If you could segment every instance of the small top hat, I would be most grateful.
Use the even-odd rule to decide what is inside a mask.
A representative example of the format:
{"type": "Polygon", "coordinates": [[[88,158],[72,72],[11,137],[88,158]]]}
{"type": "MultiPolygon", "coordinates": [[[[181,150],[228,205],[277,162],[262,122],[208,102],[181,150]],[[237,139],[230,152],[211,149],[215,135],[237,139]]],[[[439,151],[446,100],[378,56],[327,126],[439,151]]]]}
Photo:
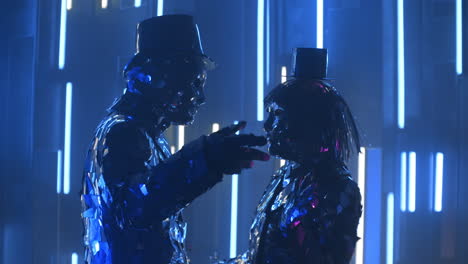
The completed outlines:
{"type": "Polygon", "coordinates": [[[292,70],[292,75],[297,79],[326,79],[327,75],[328,58],[327,49],[311,48],[295,48],[293,53],[292,70]]]}
{"type": "Polygon", "coordinates": [[[126,69],[130,68],[141,61],[142,56],[155,61],[169,59],[178,55],[187,56],[200,57],[209,69],[214,66],[214,62],[205,55],[202,46],[198,26],[194,22],[193,16],[187,15],[179,15],[167,15],[149,18],[141,22],[137,25],[136,36],[136,53],[132,60],[127,64],[126,69]]]}

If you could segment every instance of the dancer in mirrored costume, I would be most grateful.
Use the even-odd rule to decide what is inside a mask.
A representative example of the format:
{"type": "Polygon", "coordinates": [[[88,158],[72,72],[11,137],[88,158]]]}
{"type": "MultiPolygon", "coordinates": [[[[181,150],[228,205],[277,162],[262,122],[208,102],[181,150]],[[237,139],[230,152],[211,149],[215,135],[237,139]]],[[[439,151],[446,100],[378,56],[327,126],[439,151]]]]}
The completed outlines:
{"type": "Polygon", "coordinates": [[[110,107],[108,114],[98,126],[88,152],[84,171],[81,200],[82,204],[82,218],[84,226],[85,263],[123,263],[127,264],[146,263],[167,263],[176,264],[189,262],[185,247],[186,224],[182,217],[183,208],[194,199],[222,180],[222,174],[233,174],[252,166],[252,160],[268,160],[269,155],[252,147],[266,144],[266,138],[253,135],[235,135],[245,126],[245,122],[230,126],[187,144],[172,156],[162,134],[171,124],[184,125],[192,123],[197,110],[205,101],[203,90],[208,70],[213,67],[213,62],[203,53],[197,26],[190,15],[168,15],[148,19],[137,25],[137,52],[124,69],[127,86],[126,92],[110,107]]]}
{"type": "Polygon", "coordinates": [[[344,99],[330,83],[325,80],[327,69],[327,51],[323,49],[297,48],[294,53],[293,75],[291,80],[279,85],[268,94],[265,100],[265,106],[269,116],[264,125],[269,145],[269,153],[286,160],[286,165],[282,167],[272,176],[271,181],[259,203],[251,229],[249,250],[239,257],[220,263],[291,264],[340,264],[349,263],[354,251],[357,240],[357,228],[361,214],[361,198],[358,186],[352,179],[345,163],[353,151],[359,152],[360,147],[359,136],[350,110],[344,99]]]}

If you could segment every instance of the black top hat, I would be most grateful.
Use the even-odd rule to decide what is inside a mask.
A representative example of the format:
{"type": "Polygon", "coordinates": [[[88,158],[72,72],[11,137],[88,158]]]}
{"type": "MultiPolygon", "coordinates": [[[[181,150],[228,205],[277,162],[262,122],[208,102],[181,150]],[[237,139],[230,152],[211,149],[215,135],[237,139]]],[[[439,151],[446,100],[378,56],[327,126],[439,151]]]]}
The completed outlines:
{"type": "Polygon", "coordinates": [[[293,53],[292,72],[293,76],[298,79],[326,79],[327,75],[327,70],[328,58],[327,49],[311,48],[295,48],[293,53]]]}
{"type": "Polygon", "coordinates": [[[126,67],[127,69],[138,63],[142,57],[148,57],[155,61],[167,59],[178,55],[189,56],[196,56],[202,59],[208,68],[212,68],[214,65],[213,61],[204,54],[201,42],[199,30],[197,24],[195,24],[192,15],[167,15],[149,18],[141,22],[137,25],[136,38],[136,54],[126,67]]]}

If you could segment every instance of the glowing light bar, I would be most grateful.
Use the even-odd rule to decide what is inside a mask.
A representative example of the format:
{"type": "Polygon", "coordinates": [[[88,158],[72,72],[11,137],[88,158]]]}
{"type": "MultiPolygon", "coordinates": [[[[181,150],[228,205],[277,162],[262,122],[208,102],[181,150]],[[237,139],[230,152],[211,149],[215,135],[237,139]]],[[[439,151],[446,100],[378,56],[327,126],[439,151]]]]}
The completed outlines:
{"type": "Polygon", "coordinates": [[[285,66],[284,65],[281,69],[281,83],[285,83],[287,80],[287,67],[285,66]]]}
{"type": "Polygon", "coordinates": [[[408,195],[408,210],[411,212],[415,212],[416,206],[416,153],[414,152],[409,152],[409,174],[408,195]]]}
{"type": "Polygon", "coordinates": [[[394,194],[390,192],[387,196],[387,210],[386,241],[386,264],[394,264],[393,260],[394,244],[394,194]]]}
{"type": "Polygon", "coordinates": [[[101,3],[101,7],[102,9],[106,9],[108,6],[108,0],[102,0],[101,3]]]}
{"type": "Polygon", "coordinates": [[[62,150],[58,150],[57,153],[57,179],[56,188],[57,194],[60,194],[62,191],[62,169],[63,164],[62,155],[62,150]]]}
{"type": "Polygon", "coordinates": [[[212,127],[212,131],[213,133],[219,131],[220,127],[221,126],[217,123],[213,123],[212,127]]]}
{"type": "Polygon", "coordinates": [[[317,27],[316,31],[317,37],[316,35],[317,42],[316,44],[317,48],[323,48],[323,32],[324,8],[324,1],[322,0],[317,0],[317,16],[316,14],[317,20],[317,27]]]}
{"type": "Polygon", "coordinates": [[[438,153],[436,154],[435,179],[435,192],[434,209],[437,213],[442,211],[443,191],[443,174],[444,166],[443,168],[444,158],[444,154],[442,153],[438,153]]]}
{"type": "Polygon", "coordinates": [[[184,146],[185,134],[185,126],[181,125],[179,126],[178,127],[178,150],[179,150],[184,146]]]}
{"type": "Polygon", "coordinates": [[[78,264],[78,254],[76,253],[72,253],[71,259],[71,263],[74,264],[78,264]]]}
{"type": "Polygon", "coordinates": [[[397,39],[398,45],[397,43],[398,49],[398,58],[397,62],[398,66],[398,127],[402,130],[405,126],[405,62],[404,27],[404,0],[397,0],[397,30],[398,34],[397,39]]]}
{"type": "Polygon", "coordinates": [[[63,190],[64,194],[69,194],[70,190],[70,173],[71,139],[72,103],[72,96],[73,88],[72,83],[68,82],[66,85],[66,93],[65,116],[65,125],[64,148],[64,168],[63,172],[64,178],[64,186],[63,190]]]}
{"type": "Polygon", "coordinates": [[[362,208],[362,216],[359,224],[357,230],[357,236],[361,238],[356,245],[356,251],[355,256],[356,264],[363,264],[364,260],[364,246],[365,240],[364,242],[365,219],[365,208],[366,180],[366,148],[360,148],[360,152],[358,158],[358,185],[361,192],[363,210],[362,208]]]}
{"type": "Polygon", "coordinates": [[[67,10],[71,10],[72,8],[72,0],[67,0],[67,10]]]}
{"type": "Polygon", "coordinates": [[[157,16],[162,16],[163,14],[164,0],[158,0],[157,3],[157,16]]]}
{"type": "Polygon", "coordinates": [[[230,237],[230,258],[232,258],[236,257],[237,253],[237,226],[238,204],[238,175],[232,175],[231,192],[231,216],[230,237]]]}
{"type": "Polygon", "coordinates": [[[59,47],[59,51],[58,66],[60,70],[64,69],[65,65],[66,44],[66,38],[67,18],[67,0],[61,0],[61,9],[60,26],[59,47]]]}
{"type": "Polygon", "coordinates": [[[263,121],[264,117],[264,108],[263,104],[264,90],[264,17],[265,13],[264,4],[264,0],[258,0],[257,17],[257,121],[263,121]]]}
{"type": "Polygon", "coordinates": [[[463,31],[462,24],[463,20],[462,13],[462,0],[456,0],[456,71],[458,75],[464,74],[463,73],[463,44],[462,46],[463,38],[463,31]]]}
{"type": "Polygon", "coordinates": [[[266,46],[266,66],[265,70],[266,74],[266,82],[268,87],[270,80],[270,0],[266,0],[266,9],[265,13],[266,19],[266,40],[265,38],[266,46]]]}
{"type": "Polygon", "coordinates": [[[401,153],[400,170],[401,168],[400,175],[400,193],[401,211],[404,212],[406,211],[407,199],[407,155],[406,151],[401,153]]]}
{"type": "Polygon", "coordinates": [[[139,8],[137,7],[141,7],[142,1],[143,0],[135,0],[134,3],[134,7],[139,8]]]}
{"type": "Polygon", "coordinates": [[[172,154],[173,154],[177,151],[176,150],[175,146],[171,146],[170,149],[172,154]]]}

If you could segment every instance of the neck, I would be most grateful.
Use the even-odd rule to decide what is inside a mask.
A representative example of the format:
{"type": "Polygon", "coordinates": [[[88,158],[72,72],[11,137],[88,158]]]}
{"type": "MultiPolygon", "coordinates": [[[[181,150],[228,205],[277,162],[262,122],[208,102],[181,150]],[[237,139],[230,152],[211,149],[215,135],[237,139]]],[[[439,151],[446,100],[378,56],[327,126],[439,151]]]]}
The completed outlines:
{"type": "Polygon", "coordinates": [[[165,131],[170,125],[170,122],[168,122],[162,113],[162,111],[157,111],[158,107],[153,104],[149,101],[142,95],[135,94],[127,92],[115,101],[111,107],[107,110],[111,113],[116,113],[126,115],[130,117],[134,120],[140,123],[144,127],[148,129],[152,130],[159,135],[165,131]]]}

